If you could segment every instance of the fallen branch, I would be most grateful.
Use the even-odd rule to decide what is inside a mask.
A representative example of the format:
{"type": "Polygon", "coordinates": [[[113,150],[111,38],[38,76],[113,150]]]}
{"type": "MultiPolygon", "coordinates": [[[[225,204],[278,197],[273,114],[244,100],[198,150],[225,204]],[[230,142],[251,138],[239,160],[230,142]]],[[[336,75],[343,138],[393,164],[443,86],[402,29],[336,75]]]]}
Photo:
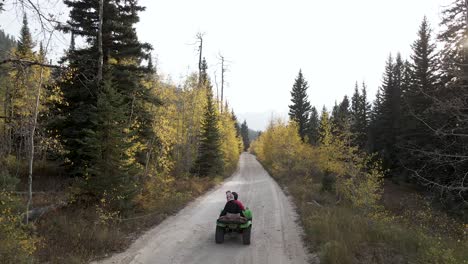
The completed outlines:
{"type": "Polygon", "coordinates": [[[22,64],[26,66],[31,66],[35,65],[44,67],[53,68],[63,68],[63,66],[50,64],[44,63],[38,61],[34,61],[21,59],[13,59],[9,58],[11,59],[7,59],[0,61],[0,65],[10,63],[18,63],[22,64]]]}
{"type": "MultiPolygon", "coordinates": [[[[32,192],[33,195],[42,194],[56,194],[61,192],[51,191],[47,192],[43,191],[40,191],[36,192],[32,192]]],[[[15,191],[17,192],[12,192],[13,194],[22,195],[28,194],[28,192],[26,191],[15,191]]]]}
{"type": "Polygon", "coordinates": [[[320,207],[324,207],[315,200],[312,200],[312,202],[307,202],[307,204],[314,204],[320,207]]]}
{"type": "Polygon", "coordinates": [[[67,203],[63,201],[60,201],[59,203],[43,207],[38,208],[34,208],[28,211],[27,215],[25,214],[23,214],[23,222],[26,223],[32,221],[34,221],[38,219],[48,212],[56,210],[63,207],[67,205],[67,203]]]}

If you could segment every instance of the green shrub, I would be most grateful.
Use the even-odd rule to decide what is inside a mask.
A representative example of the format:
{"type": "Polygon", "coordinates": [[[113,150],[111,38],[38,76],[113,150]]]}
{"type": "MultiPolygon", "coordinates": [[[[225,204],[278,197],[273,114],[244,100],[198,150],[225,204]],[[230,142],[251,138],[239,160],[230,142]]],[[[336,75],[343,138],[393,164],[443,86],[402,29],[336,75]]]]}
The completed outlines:
{"type": "Polygon", "coordinates": [[[31,227],[23,224],[22,219],[24,208],[16,197],[9,192],[4,190],[0,190],[0,258],[3,263],[27,263],[31,260],[31,255],[36,251],[37,239],[31,235],[31,227]]]}
{"type": "Polygon", "coordinates": [[[321,182],[322,184],[322,191],[330,192],[334,192],[335,191],[335,187],[336,179],[330,172],[325,172],[321,182]]]}

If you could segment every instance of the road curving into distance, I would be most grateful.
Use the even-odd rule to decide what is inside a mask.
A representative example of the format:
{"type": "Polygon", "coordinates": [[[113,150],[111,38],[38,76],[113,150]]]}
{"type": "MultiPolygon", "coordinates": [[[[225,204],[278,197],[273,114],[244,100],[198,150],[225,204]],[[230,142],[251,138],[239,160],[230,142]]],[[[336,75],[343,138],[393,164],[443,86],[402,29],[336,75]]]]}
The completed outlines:
{"type": "Polygon", "coordinates": [[[290,202],[278,185],[268,174],[252,154],[242,153],[238,171],[221,185],[203,196],[194,201],[175,215],[168,218],[160,224],[147,232],[133,243],[130,248],[126,251],[99,262],[105,264],[113,263],[156,264],[183,264],[187,263],[212,264],[243,263],[268,264],[307,263],[308,256],[300,236],[301,230],[296,222],[296,215],[290,202]],[[226,235],[224,244],[214,244],[215,222],[226,201],[224,192],[228,190],[239,192],[239,199],[252,210],[253,218],[251,245],[243,245],[241,235],[226,235]]]}

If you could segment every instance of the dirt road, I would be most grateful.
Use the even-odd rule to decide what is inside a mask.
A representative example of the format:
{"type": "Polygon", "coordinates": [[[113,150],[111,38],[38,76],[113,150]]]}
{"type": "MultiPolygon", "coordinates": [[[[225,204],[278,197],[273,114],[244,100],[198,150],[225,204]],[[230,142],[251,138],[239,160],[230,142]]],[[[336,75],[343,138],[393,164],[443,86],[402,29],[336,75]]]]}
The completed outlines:
{"type": "Polygon", "coordinates": [[[251,154],[244,153],[241,157],[239,170],[230,178],[219,187],[193,202],[174,216],[170,217],[138,239],[126,252],[114,256],[100,263],[149,263],[153,264],[186,263],[220,264],[233,263],[279,264],[294,263],[307,263],[307,255],[300,237],[300,231],[295,221],[295,213],[289,201],[280,188],[251,154]],[[225,203],[225,190],[237,191],[242,202],[253,211],[252,245],[247,246],[242,244],[241,236],[226,236],[224,244],[214,244],[215,221],[225,203]]]}

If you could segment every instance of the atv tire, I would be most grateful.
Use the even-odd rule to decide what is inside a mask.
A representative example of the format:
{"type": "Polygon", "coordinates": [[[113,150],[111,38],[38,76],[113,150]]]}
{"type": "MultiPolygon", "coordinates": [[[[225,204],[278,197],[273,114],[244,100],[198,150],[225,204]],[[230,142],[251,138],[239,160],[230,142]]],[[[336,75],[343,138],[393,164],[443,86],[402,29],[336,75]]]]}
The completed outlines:
{"type": "Polygon", "coordinates": [[[243,244],[246,245],[250,245],[251,237],[251,226],[249,227],[244,230],[242,234],[243,244]]]}
{"type": "Polygon", "coordinates": [[[217,226],[216,229],[215,238],[215,242],[218,244],[220,244],[224,242],[224,228],[217,226]]]}

